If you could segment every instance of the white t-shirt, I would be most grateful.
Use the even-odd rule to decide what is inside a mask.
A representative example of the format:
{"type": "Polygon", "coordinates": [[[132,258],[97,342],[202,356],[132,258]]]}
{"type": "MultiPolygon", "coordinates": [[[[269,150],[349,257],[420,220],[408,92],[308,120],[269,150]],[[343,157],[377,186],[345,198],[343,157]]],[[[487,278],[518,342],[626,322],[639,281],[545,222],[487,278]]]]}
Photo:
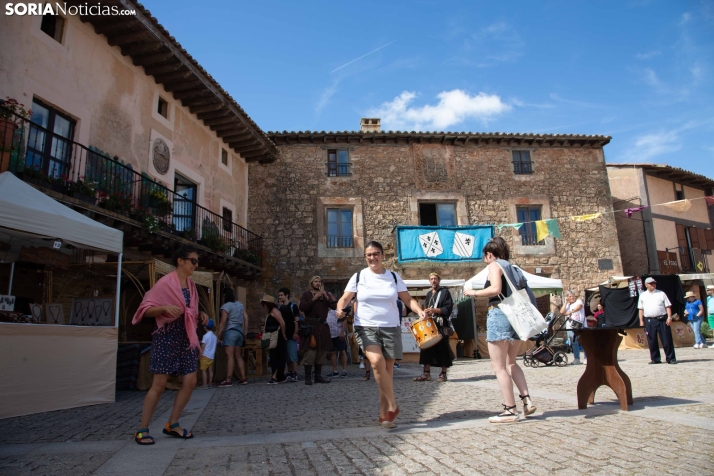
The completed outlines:
{"type": "Polygon", "coordinates": [[[217,338],[213,332],[209,330],[202,338],[202,344],[206,344],[202,355],[210,359],[214,359],[217,343],[217,338]]]}
{"type": "MultiPolygon", "coordinates": [[[[586,327],[586,323],[585,310],[583,303],[579,298],[574,303],[570,304],[570,303],[566,305],[566,312],[568,312],[573,308],[577,307],[578,303],[580,305],[580,309],[574,312],[570,317],[573,321],[577,321],[583,324],[584,327],[586,327]]],[[[569,320],[566,324],[566,329],[572,329],[572,324],[569,320]]]]}
{"type": "Polygon", "coordinates": [[[356,274],[352,276],[346,287],[346,292],[357,292],[357,306],[354,325],[368,327],[400,327],[399,312],[397,305],[398,292],[407,291],[407,287],[398,273],[393,273],[396,277],[396,283],[391,271],[387,270],[382,274],[373,273],[369,268],[365,268],[360,273],[359,287],[356,282],[356,274]]]}
{"type": "Polygon", "coordinates": [[[659,317],[667,314],[666,307],[670,307],[671,304],[666,294],[660,290],[656,289],[651,292],[649,290],[640,294],[638,302],[638,309],[642,309],[644,312],[644,317],[659,317]]]}

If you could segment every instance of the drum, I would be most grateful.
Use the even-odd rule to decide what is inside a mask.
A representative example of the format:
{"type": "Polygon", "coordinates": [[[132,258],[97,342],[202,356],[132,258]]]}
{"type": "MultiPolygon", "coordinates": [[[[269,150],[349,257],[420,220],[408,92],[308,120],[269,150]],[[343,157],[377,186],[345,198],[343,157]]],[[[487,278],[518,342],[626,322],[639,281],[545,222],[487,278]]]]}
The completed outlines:
{"type": "Polygon", "coordinates": [[[427,349],[439,343],[442,339],[442,335],[439,331],[434,321],[431,317],[427,317],[425,321],[421,321],[419,320],[415,321],[411,327],[412,332],[420,349],[427,349]]]}

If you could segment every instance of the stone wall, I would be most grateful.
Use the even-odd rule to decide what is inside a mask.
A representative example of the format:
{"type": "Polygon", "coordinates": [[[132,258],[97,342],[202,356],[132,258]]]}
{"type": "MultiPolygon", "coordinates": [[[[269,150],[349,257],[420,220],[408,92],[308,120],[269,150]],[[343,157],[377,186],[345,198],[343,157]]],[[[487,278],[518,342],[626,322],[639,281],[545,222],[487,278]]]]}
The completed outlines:
{"type": "MultiPolygon", "coordinates": [[[[534,170],[533,175],[514,175],[510,148],[478,145],[454,146],[437,144],[359,145],[353,143],[329,145],[305,144],[279,146],[281,157],[273,164],[249,166],[249,196],[248,228],[264,236],[265,272],[261,280],[248,286],[248,308],[255,312],[258,300],[264,293],[275,294],[281,286],[290,287],[295,300],[308,288],[311,275],[321,275],[324,281],[344,282],[365,264],[360,244],[375,239],[385,246],[388,267],[411,279],[424,279],[435,269],[445,278],[470,278],[484,267],[483,263],[463,263],[448,265],[429,262],[401,265],[395,259],[395,225],[418,224],[418,200],[456,202],[460,225],[516,223],[516,205],[537,203],[543,207],[543,218],[557,218],[612,210],[607,173],[601,148],[530,148],[534,170]],[[340,254],[325,256],[317,247],[326,240],[317,233],[324,218],[321,204],[346,197],[360,203],[363,228],[355,230],[357,248],[340,254]],[[327,148],[350,148],[351,175],[346,177],[326,177],[327,148]]],[[[563,279],[565,287],[582,291],[622,271],[614,217],[607,213],[597,220],[577,223],[567,218],[559,221],[562,239],[547,238],[545,246],[521,246],[518,231],[505,227],[500,233],[511,246],[514,262],[532,273],[539,266],[543,275],[563,279]],[[613,259],[614,270],[598,271],[598,259],[613,259]]]]}

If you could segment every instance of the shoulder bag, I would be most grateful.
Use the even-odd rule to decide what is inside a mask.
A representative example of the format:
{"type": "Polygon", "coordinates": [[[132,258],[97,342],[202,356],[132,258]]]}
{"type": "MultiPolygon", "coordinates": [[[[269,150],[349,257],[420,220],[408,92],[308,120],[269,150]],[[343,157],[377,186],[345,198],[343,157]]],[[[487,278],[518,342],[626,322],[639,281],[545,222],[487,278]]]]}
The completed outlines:
{"type": "MultiPolygon", "coordinates": [[[[279,332],[281,332],[280,328],[276,329],[278,330],[272,332],[268,332],[264,331],[262,335],[261,342],[261,348],[269,350],[275,349],[277,347],[279,332]]],[[[268,316],[264,324],[264,328],[267,328],[267,324],[268,316]]]]}
{"type": "Polygon", "coordinates": [[[511,295],[502,299],[498,306],[499,309],[503,311],[511,325],[518,335],[521,340],[526,341],[531,337],[547,329],[547,323],[536,307],[531,302],[526,289],[517,290],[510,280],[507,274],[501,265],[497,263],[501,270],[511,291],[511,295]]]}

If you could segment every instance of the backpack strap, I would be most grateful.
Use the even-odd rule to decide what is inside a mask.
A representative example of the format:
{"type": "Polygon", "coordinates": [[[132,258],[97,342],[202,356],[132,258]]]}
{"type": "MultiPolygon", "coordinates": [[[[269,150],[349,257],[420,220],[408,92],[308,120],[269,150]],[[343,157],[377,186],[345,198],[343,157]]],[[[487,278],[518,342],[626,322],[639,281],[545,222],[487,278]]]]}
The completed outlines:
{"type": "MultiPolygon", "coordinates": [[[[358,288],[360,277],[361,270],[359,270],[356,274],[356,287],[358,288]]],[[[395,284],[395,285],[398,284],[396,274],[392,271],[390,269],[390,273],[392,274],[395,284]]],[[[358,292],[355,292],[355,297],[357,293],[358,292]]]]}

